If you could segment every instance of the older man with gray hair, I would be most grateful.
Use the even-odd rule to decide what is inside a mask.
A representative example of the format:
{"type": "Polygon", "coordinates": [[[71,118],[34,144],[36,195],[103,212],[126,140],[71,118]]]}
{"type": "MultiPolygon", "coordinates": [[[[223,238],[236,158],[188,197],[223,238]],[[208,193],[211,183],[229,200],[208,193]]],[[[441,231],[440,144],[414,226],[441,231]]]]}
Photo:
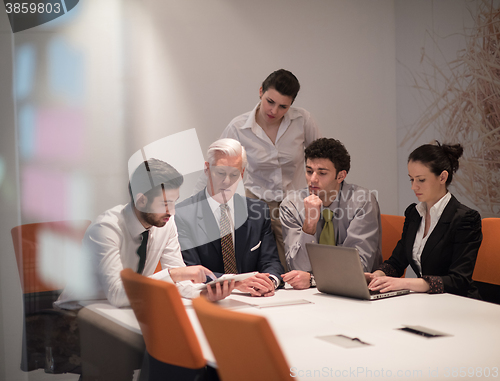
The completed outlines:
{"type": "Polygon", "coordinates": [[[245,150],[237,140],[227,138],[218,140],[209,147],[204,169],[207,179],[207,184],[205,188],[188,199],[177,205],[177,213],[175,217],[183,257],[186,265],[202,265],[211,270],[217,276],[227,273],[241,273],[259,271],[257,274],[238,283],[236,288],[253,296],[272,296],[281,283],[281,275],[284,271],[279,259],[275,240],[271,228],[268,206],[262,201],[236,195],[236,189],[243,176],[247,160],[245,150]]]}

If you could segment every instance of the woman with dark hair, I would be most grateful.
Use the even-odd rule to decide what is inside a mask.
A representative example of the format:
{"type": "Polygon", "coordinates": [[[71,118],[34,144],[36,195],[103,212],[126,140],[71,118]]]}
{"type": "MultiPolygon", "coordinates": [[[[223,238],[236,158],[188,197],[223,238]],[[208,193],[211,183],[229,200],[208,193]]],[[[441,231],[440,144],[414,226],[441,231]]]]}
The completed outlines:
{"type": "Polygon", "coordinates": [[[318,127],[309,112],[301,108],[291,107],[300,89],[299,80],[289,71],[281,69],[270,74],[264,81],[259,90],[260,101],[252,110],[233,119],[226,128],[220,138],[232,138],[239,141],[246,148],[248,160],[244,182],[247,197],[257,198],[266,202],[270,208],[272,228],[276,239],[281,262],[286,270],[286,265],[279,213],[279,206],[288,191],[301,189],[306,187],[304,159],[304,149],[313,141],[321,137],[318,127]]]}
{"type": "Polygon", "coordinates": [[[419,203],[410,205],[405,212],[405,220],[402,236],[391,256],[374,272],[366,275],[369,282],[369,289],[384,292],[394,290],[407,289],[418,292],[439,293],[445,292],[464,296],[477,297],[477,290],[471,281],[479,247],[482,241],[481,220],[479,213],[460,203],[447,189],[459,167],[459,159],[464,151],[461,145],[440,145],[438,141],[436,145],[426,144],[415,149],[408,158],[408,172],[412,186],[419,203]],[[400,278],[409,264],[419,278],[400,278]]]}

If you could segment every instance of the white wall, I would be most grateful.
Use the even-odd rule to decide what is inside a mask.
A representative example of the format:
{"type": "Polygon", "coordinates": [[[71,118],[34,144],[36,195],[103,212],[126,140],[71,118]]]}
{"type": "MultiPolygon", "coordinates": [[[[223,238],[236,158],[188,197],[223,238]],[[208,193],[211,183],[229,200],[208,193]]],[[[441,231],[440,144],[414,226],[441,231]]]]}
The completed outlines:
{"type": "Polygon", "coordinates": [[[392,1],[333,1],[329,0],[303,1],[219,1],[193,1],[182,3],[150,1],[128,1],[126,6],[128,38],[125,48],[133,92],[129,94],[127,111],[139,146],[172,133],[195,127],[204,151],[219,135],[232,118],[253,108],[258,101],[258,88],[267,75],[279,67],[291,70],[300,80],[302,88],[294,104],[305,108],[313,114],[325,136],[337,138],[345,144],[352,157],[352,169],[347,180],[378,191],[383,213],[397,213],[396,174],[396,148],[394,9],[392,1]]]}

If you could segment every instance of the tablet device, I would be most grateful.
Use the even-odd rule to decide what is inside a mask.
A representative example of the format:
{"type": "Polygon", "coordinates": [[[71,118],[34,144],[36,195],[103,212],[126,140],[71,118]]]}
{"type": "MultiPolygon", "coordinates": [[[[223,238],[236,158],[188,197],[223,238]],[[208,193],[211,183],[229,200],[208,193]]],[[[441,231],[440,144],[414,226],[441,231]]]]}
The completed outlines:
{"type": "Polygon", "coordinates": [[[233,274],[224,274],[220,277],[207,283],[203,284],[198,284],[196,285],[199,290],[203,290],[204,289],[209,285],[213,285],[217,283],[222,283],[227,280],[240,281],[248,278],[257,274],[259,273],[257,272],[247,272],[249,273],[233,274]]]}

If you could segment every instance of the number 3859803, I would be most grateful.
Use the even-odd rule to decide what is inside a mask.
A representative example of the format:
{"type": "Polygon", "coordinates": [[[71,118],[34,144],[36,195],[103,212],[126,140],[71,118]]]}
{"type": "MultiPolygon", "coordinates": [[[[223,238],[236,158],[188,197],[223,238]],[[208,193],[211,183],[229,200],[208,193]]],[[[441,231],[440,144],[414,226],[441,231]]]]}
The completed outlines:
{"type": "Polygon", "coordinates": [[[5,3],[7,13],[14,13],[18,14],[20,13],[24,14],[31,13],[61,13],[61,4],[59,3],[51,4],[53,3],[42,3],[44,2],[37,3],[33,2],[29,3],[5,3]]]}

